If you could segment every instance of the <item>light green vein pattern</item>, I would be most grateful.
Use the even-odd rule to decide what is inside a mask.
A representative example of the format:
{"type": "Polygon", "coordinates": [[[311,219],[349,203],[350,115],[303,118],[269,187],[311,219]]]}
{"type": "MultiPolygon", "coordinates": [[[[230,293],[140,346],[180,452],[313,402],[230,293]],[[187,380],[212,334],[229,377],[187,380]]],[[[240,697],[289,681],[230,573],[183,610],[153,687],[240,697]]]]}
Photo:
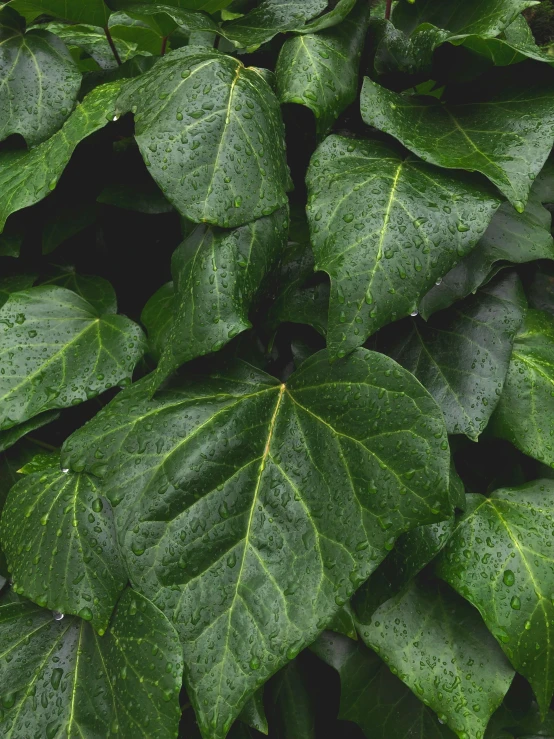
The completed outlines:
{"type": "Polygon", "coordinates": [[[0,536],[16,592],[52,610],[78,615],[90,622],[97,631],[104,632],[121,591],[126,585],[127,575],[119,553],[109,504],[102,499],[97,480],[85,474],[65,473],[58,469],[45,473],[39,472],[26,476],[10,491],[2,516],[0,536]]]}
{"type": "Polygon", "coordinates": [[[489,499],[479,495],[468,495],[466,511],[439,560],[438,574],[479,609],[488,627],[517,671],[527,678],[533,688],[542,712],[547,711],[554,689],[554,605],[552,601],[554,590],[554,562],[550,545],[554,534],[553,517],[554,509],[553,498],[554,486],[552,480],[538,480],[518,488],[506,488],[495,491],[489,499]]]}
{"type": "Polygon", "coordinates": [[[421,385],[389,358],[361,348],[345,360],[330,366],[327,351],[312,355],[284,386],[246,363],[237,363],[210,378],[185,381],[145,402],[142,382],[128,389],[66,443],[62,457],[63,465],[103,475],[103,487],[115,506],[116,527],[134,584],[172,617],[180,634],[185,654],[187,688],[205,736],[223,738],[249,696],[278,669],[312,641],[383,558],[400,532],[447,516],[449,459],[446,434],[439,410],[421,385]]]}
{"type": "Polygon", "coordinates": [[[145,351],[145,338],[140,327],[125,317],[111,314],[99,315],[89,303],[72,291],[56,286],[44,286],[13,293],[0,311],[0,430],[8,429],[46,410],[71,406],[90,398],[113,386],[130,382],[134,367],[145,351]]]}
{"type": "Polygon", "coordinates": [[[169,622],[155,606],[142,596],[129,589],[123,594],[108,630],[103,637],[98,637],[89,624],[79,618],[67,616],[60,621],[54,620],[52,613],[8,591],[0,601],[0,681],[2,685],[3,709],[0,719],[0,730],[3,739],[20,739],[42,736],[52,739],[86,739],[130,737],[141,739],[165,739],[176,736],[180,716],[179,701],[183,667],[181,650],[177,635],[169,622]]]}

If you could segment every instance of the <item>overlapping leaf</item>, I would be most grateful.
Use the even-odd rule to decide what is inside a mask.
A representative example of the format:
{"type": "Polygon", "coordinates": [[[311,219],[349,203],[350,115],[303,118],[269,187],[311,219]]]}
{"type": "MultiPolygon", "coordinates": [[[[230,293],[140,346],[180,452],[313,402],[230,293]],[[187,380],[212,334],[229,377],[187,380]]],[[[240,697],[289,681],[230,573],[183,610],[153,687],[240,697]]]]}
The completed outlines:
{"type": "Polygon", "coordinates": [[[8,429],[27,420],[46,410],[67,407],[86,400],[117,384],[129,382],[134,368],[144,351],[144,337],[140,328],[126,317],[111,314],[99,315],[89,303],[72,291],[56,286],[40,286],[12,294],[0,310],[0,341],[3,371],[0,375],[0,430],[8,429]]]}
{"type": "Polygon", "coordinates": [[[0,679],[2,686],[2,710],[0,726],[4,739],[17,739],[30,736],[64,736],[90,739],[94,737],[137,736],[159,739],[176,736],[180,716],[179,699],[183,667],[182,656],[177,634],[165,616],[140,594],[128,589],[121,598],[109,628],[103,637],[98,637],[86,620],[67,616],[58,622],[52,613],[7,591],[0,601],[0,679]]]}
{"type": "Polygon", "coordinates": [[[184,215],[195,222],[206,222],[225,227],[235,227],[272,213],[285,205],[289,178],[284,152],[284,133],[277,99],[262,73],[253,67],[246,69],[238,59],[212,51],[193,47],[176,50],[165,56],[150,71],[128,84],[118,101],[120,112],[131,110],[135,113],[136,139],[150,172],[168,199],[184,215]]]}
{"type": "Polygon", "coordinates": [[[83,23],[103,27],[107,25],[109,17],[111,11],[102,0],[11,0],[10,6],[23,16],[30,22],[39,16],[46,15],[76,23],[83,23]]]}
{"type": "Polygon", "coordinates": [[[341,356],[364,342],[368,336],[385,324],[403,317],[417,309],[420,297],[462,257],[469,252],[484,232],[499,203],[489,189],[469,176],[451,175],[411,157],[405,159],[399,150],[377,141],[353,139],[332,135],[326,139],[313,155],[307,177],[309,192],[308,215],[317,269],[327,272],[331,278],[331,292],[328,327],[328,346],[333,357],[341,356]]]}
{"type": "MultiPolygon", "coordinates": [[[[57,23],[52,23],[47,27],[50,31],[60,38],[69,46],[76,46],[83,50],[95,60],[101,69],[115,69],[118,65],[105,33],[103,29],[92,25],[80,24],[73,25],[57,23]]],[[[127,40],[119,38],[115,31],[111,31],[112,39],[119,56],[120,61],[124,62],[139,53],[147,53],[139,49],[137,44],[127,40]]]]}
{"type": "Polygon", "coordinates": [[[554,566],[550,544],[554,531],[553,523],[552,480],[539,480],[518,488],[497,489],[489,499],[479,495],[467,495],[467,508],[439,561],[438,574],[478,608],[489,628],[516,669],[530,681],[543,713],[547,710],[554,690],[553,634],[554,610],[552,595],[554,584],[554,566]]]}
{"type": "Polygon", "coordinates": [[[362,116],[365,122],[397,138],[403,145],[426,161],[442,167],[478,171],[488,177],[510,201],[519,212],[523,211],[534,178],[540,171],[554,143],[554,81],[551,76],[537,72],[531,80],[519,77],[511,81],[503,79],[489,79],[484,91],[476,91],[472,99],[450,102],[412,95],[404,95],[393,92],[365,78],[361,96],[362,116]]]}
{"type": "Polygon", "coordinates": [[[183,643],[188,691],[205,735],[223,737],[249,695],[274,672],[314,638],[385,555],[401,531],[448,516],[448,447],[439,410],[419,383],[387,357],[360,349],[347,359],[331,366],[326,351],[311,356],[285,385],[241,362],[207,379],[186,380],[146,401],[141,382],[116,398],[106,410],[66,442],[62,464],[104,475],[104,488],[115,506],[116,524],[133,582],[175,620],[183,643]]]}
{"type": "Polygon", "coordinates": [[[382,349],[416,376],[433,396],[443,412],[448,432],[452,434],[465,434],[476,441],[486,426],[500,398],[511,357],[513,340],[522,323],[526,307],[526,300],[516,273],[506,273],[469,298],[446,311],[438,313],[427,323],[418,317],[398,326],[382,349]]]}
{"type": "Polygon", "coordinates": [[[358,89],[358,73],[360,58],[369,19],[369,6],[362,2],[340,25],[324,32],[301,35],[288,39],[284,44],[278,57],[276,69],[277,93],[281,103],[296,103],[304,105],[312,110],[316,118],[316,124],[319,135],[325,134],[342,111],[355,99],[358,89]]]}
{"type": "Polygon", "coordinates": [[[174,311],[175,299],[175,295],[173,282],[169,282],[164,285],[155,292],[147,302],[141,314],[141,320],[147,330],[149,347],[150,352],[157,361],[163,350],[167,345],[170,329],[171,330],[174,311]]]}

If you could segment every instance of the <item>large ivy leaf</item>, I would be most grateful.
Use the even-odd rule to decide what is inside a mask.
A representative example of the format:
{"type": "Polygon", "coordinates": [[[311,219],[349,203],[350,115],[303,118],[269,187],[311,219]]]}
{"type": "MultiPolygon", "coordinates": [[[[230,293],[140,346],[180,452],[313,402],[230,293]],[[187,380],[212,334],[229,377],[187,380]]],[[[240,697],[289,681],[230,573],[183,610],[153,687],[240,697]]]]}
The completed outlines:
{"type": "Polygon", "coordinates": [[[502,275],[473,296],[445,311],[438,313],[427,323],[420,318],[410,319],[399,325],[384,347],[384,351],[414,374],[429,391],[443,411],[447,429],[450,434],[465,434],[475,442],[485,428],[500,398],[511,356],[514,337],[521,325],[526,307],[526,302],[517,274],[511,272],[502,275]]]}
{"type": "Polygon", "coordinates": [[[39,472],[25,476],[10,492],[2,516],[0,535],[13,581],[15,591],[52,610],[78,615],[91,623],[100,634],[104,633],[121,591],[127,583],[126,571],[118,549],[109,504],[102,499],[97,480],[85,474],[65,473],[58,469],[45,473],[39,472]]]}
{"type": "Polygon", "coordinates": [[[98,637],[86,621],[72,616],[56,621],[52,613],[8,592],[0,601],[0,630],[3,658],[0,663],[0,678],[3,694],[3,708],[0,725],[4,739],[18,739],[31,736],[96,738],[117,736],[130,737],[140,736],[157,739],[176,736],[180,717],[179,698],[183,669],[182,656],[177,634],[163,613],[139,593],[127,589],[121,598],[109,628],[103,637],[98,637]]]}
{"type": "Polygon", "coordinates": [[[246,700],[266,679],[312,641],[383,558],[401,532],[448,515],[448,445],[440,412],[421,384],[386,356],[360,349],[345,360],[331,365],[326,350],[308,358],[285,385],[240,361],[207,379],[188,379],[146,401],[141,383],[128,389],[65,443],[62,464],[104,475],[104,486],[115,508],[117,528],[133,582],[174,619],[181,636],[187,668],[187,689],[203,731],[211,737],[223,737],[246,700]]]}
{"type": "Polygon", "coordinates": [[[360,644],[349,639],[329,632],[324,632],[311,647],[312,651],[339,673],[341,681],[341,697],[339,718],[357,723],[369,739],[454,739],[455,735],[446,725],[440,723],[433,711],[414,695],[387,667],[377,655],[360,644]]]}
{"type": "Polygon", "coordinates": [[[19,18],[8,9],[0,12],[0,141],[12,134],[20,134],[31,147],[46,139],[58,130],[74,106],[81,83],[81,75],[64,43],[49,31],[32,29],[25,34],[19,18]]]}
{"type": "Polygon", "coordinates": [[[46,410],[67,407],[88,399],[113,386],[130,382],[134,367],[145,350],[145,341],[141,328],[125,317],[109,314],[100,316],[89,303],[70,290],[55,286],[41,286],[12,294],[0,310],[0,341],[3,371],[0,375],[0,430],[8,429],[46,410]]]}
{"type": "Polygon", "coordinates": [[[457,102],[446,102],[427,97],[397,94],[365,78],[361,96],[362,116],[365,122],[395,137],[410,150],[427,161],[442,167],[479,171],[488,177],[510,201],[519,212],[523,211],[533,179],[540,171],[554,143],[554,85],[551,78],[537,72],[532,79],[496,80],[488,80],[487,95],[457,102]],[[490,96],[491,88],[496,91],[490,96]]]}
{"type": "Polygon", "coordinates": [[[281,103],[296,103],[307,106],[315,115],[318,135],[325,134],[343,110],[355,100],[358,90],[358,76],[359,64],[369,19],[369,4],[363,3],[338,26],[324,32],[296,36],[287,40],[281,49],[276,66],[277,93],[281,103]]]}
{"type": "Polygon", "coordinates": [[[550,544],[554,531],[552,520],[553,511],[552,480],[539,480],[517,488],[506,488],[495,491],[489,499],[479,495],[468,495],[466,511],[439,560],[438,574],[479,609],[487,625],[516,669],[529,680],[543,713],[547,710],[554,691],[553,639],[554,607],[552,596],[554,589],[554,570],[550,544]]]}
{"type": "Polygon", "coordinates": [[[115,116],[115,102],[122,83],[116,82],[98,87],[85,97],[58,132],[46,141],[29,151],[7,151],[0,153],[0,188],[2,195],[0,202],[0,229],[3,229],[8,216],[16,211],[37,203],[53,191],[74,150],[80,141],[108,123],[115,116]]]}
{"type": "Polygon", "coordinates": [[[376,141],[353,139],[332,135],[323,142],[313,155],[307,177],[309,193],[308,216],[317,269],[327,272],[331,278],[331,294],[328,325],[328,346],[333,357],[341,356],[361,344],[381,326],[416,311],[420,297],[464,255],[468,253],[485,230],[499,203],[491,192],[471,177],[453,176],[412,157],[405,159],[402,153],[386,144],[376,141]]]}
{"type": "Polygon", "coordinates": [[[83,23],[103,27],[107,26],[110,10],[102,0],[11,0],[10,6],[30,21],[41,15],[47,15],[77,23],[83,23]]]}
{"type": "Polygon", "coordinates": [[[175,291],[173,321],[158,365],[157,380],[158,384],[184,363],[198,356],[219,350],[235,336],[252,326],[247,316],[252,300],[264,278],[278,258],[286,242],[288,230],[287,210],[283,208],[272,215],[255,221],[232,231],[223,231],[214,227],[200,226],[177,248],[172,260],[172,269],[175,291]]]}
{"type": "Polygon", "coordinates": [[[482,736],[489,719],[502,701],[512,682],[514,671],[483,623],[477,611],[443,584],[430,584],[414,581],[403,593],[384,604],[375,612],[371,625],[364,626],[361,631],[363,640],[378,652],[415,694],[434,710],[438,715],[461,739],[482,736]]]}
{"type": "Polygon", "coordinates": [[[516,336],[503,392],[492,420],[494,434],[510,441],[525,453],[554,467],[554,317],[540,311],[529,310],[519,332],[516,336]]]}
{"type": "Polygon", "coordinates": [[[426,320],[433,313],[448,307],[457,301],[476,291],[481,285],[489,281],[500,268],[511,263],[523,263],[540,259],[554,259],[554,240],[550,232],[551,214],[542,204],[538,195],[533,188],[524,211],[518,214],[509,203],[503,203],[495,214],[487,230],[475,248],[441,279],[422,300],[419,306],[420,313],[426,320]]]}
{"type": "Polygon", "coordinates": [[[284,136],[278,101],[261,72],[255,68],[246,68],[236,59],[212,50],[185,47],[163,57],[151,71],[128,83],[118,101],[120,111],[133,110],[135,114],[136,140],[151,174],[167,197],[183,215],[195,222],[206,222],[225,227],[235,227],[271,213],[286,204],[289,179],[284,152],[284,136]]]}

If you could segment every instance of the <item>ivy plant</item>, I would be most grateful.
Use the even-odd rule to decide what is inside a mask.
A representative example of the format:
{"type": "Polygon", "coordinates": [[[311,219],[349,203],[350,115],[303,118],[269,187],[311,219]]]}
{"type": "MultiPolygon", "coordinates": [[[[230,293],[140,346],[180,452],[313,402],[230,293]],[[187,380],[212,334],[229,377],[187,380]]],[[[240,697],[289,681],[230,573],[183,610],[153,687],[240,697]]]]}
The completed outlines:
{"type": "Polygon", "coordinates": [[[554,191],[554,59],[543,20],[534,0],[10,0],[0,5],[0,735],[8,739],[253,739],[266,735],[274,739],[534,739],[554,736],[554,241],[551,231],[554,191]]]}

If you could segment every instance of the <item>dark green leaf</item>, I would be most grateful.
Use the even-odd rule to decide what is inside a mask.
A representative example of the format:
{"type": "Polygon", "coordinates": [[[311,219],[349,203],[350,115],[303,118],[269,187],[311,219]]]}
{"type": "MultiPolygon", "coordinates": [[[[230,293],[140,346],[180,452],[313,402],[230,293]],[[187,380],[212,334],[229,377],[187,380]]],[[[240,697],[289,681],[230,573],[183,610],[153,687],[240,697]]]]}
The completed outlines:
{"type": "Polygon", "coordinates": [[[103,27],[107,25],[110,12],[109,8],[104,4],[103,0],[12,0],[10,6],[25,17],[29,22],[39,16],[47,15],[77,23],[83,23],[103,27]]]}
{"type": "Polygon", "coordinates": [[[59,476],[60,472],[60,449],[53,449],[51,450],[41,451],[35,454],[29,461],[22,465],[18,471],[22,474],[27,475],[33,474],[41,471],[41,473],[55,471],[59,476]]]}
{"type": "MultiPolygon", "coordinates": [[[[165,0],[164,4],[168,6],[185,10],[203,11],[207,13],[213,13],[230,5],[234,0],[165,0]]],[[[131,0],[109,0],[110,6],[115,9],[124,9],[131,4],[131,0]]],[[[134,0],[135,3],[147,6],[159,4],[158,0],[134,0]]]]}
{"type": "Polygon", "coordinates": [[[306,678],[297,661],[293,660],[278,673],[271,684],[271,698],[273,718],[271,725],[275,739],[316,739],[315,720],[315,707],[306,682],[306,678]]]}
{"type": "Polygon", "coordinates": [[[416,697],[398,678],[394,676],[380,658],[362,645],[342,636],[324,632],[311,648],[322,660],[338,671],[341,681],[341,697],[339,718],[357,723],[369,739],[456,739],[454,735],[447,726],[441,724],[431,709],[416,697]]]}
{"type": "Polygon", "coordinates": [[[98,315],[117,313],[117,300],[115,292],[111,284],[106,280],[100,277],[84,275],[78,274],[73,268],[58,268],[55,275],[41,281],[41,285],[57,285],[73,291],[92,306],[98,315]]]}
{"type": "Polygon", "coordinates": [[[46,410],[66,407],[93,397],[108,388],[130,381],[134,367],[144,352],[145,342],[141,329],[126,317],[108,314],[100,316],[89,303],[70,290],[60,287],[41,286],[12,294],[0,310],[2,365],[5,372],[0,375],[0,430],[6,430],[46,410]]]}
{"type": "Polygon", "coordinates": [[[419,318],[406,321],[395,329],[382,349],[416,376],[429,391],[443,411],[448,434],[464,434],[476,441],[485,428],[500,398],[511,356],[514,337],[521,325],[526,307],[526,301],[517,275],[512,271],[500,276],[473,296],[445,311],[438,313],[427,323],[419,318]]]}
{"type": "Polygon", "coordinates": [[[157,361],[163,350],[167,345],[174,314],[175,296],[173,282],[169,282],[164,285],[149,299],[144,308],[141,315],[141,320],[147,330],[149,347],[150,352],[157,361]]]}
{"type": "Polygon", "coordinates": [[[279,55],[276,68],[277,90],[280,103],[297,103],[306,106],[312,110],[316,118],[317,131],[319,135],[325,134],[342,111],[355,100],[358,89],[358,73],[360,58],[369,19],[369,5],[361,1],[357,10],[350,15],[337,27],[321,33],[296,36],[287,40],[283,46],[279,55]]]}
{"type": "Polygon", "coordinates": [[[69,117],[62,128],[49,139],[30,151],[7,151],[0,153],[0,189],[2,193],[0,204],[0,230],[4,227],[7,217],[14,212],[38,202],[48,195],[55,187],[76,146],[85,138],[114,118],[115,112],[115,102],[121,87],[121,83],[111,83],[97,88],[90,93],[69,117]]]}
{"type": "Polygon", "coordinates": [[[554,467],[554,448],[553,444],[554,424],[554,317],[540,311],[529,310],[522,326],[514,341],[513,351],[503,392],[492,420],[494,434],[510,441],[525,453],[549,465],[554,467]]]}
{"type": "Polygon", "coordinates": [[[140,20],[156,30],[162,37],[169,36],[178,28],[188,33],[201,32],[217,33],[218,27],[212,19],[204,13],[179,8],[163,2],[148,4],[130,2],[124,6],[129,16],[140,20]]]}
{"type": "Polygon", "coordinates": [[[116,523],[133,582],[176,619],[188,667],[187,690],[206,736],[223,737],[247,698],[281,666],[312,641],[383,558],[401,531],[448,516],[448,446],[440,412],[423,387],[389,358],[361,349],[343,361],[331,365],[326,351],[311,356],[285,385],[241,362],[210,378],[186,380],[146,401],[142,383],[131,387],[65,443],[62,464],[104,475],[105,489],[115,507],[116,523]],[[266,639],[270,621],[273,638],[266,639]]]}
{"type": "Polygon", "coordinates": [[[20,251],[24,236],[22,232],[16,230],[12,231],[8,226],[0,236],[0,257],[12,257],[16,258],[20,256],[20,251]]]}
{"type": "Polygon", "coordinates": [[[180,714],[178,701],[183,669],[181,650],[175,631],[165,616],[143,596],[129,589],[123,594],[106,635],[99,638],[85,620],[67,616],[58,622],[50,612],[7,591],[0,602],[0,640],[4,657],[0,664],[3,710],[0,725],[4,739],[21,739],[32,736],[51,737],[62,736],[92,739],[115,736],[160,739],[176,736],[180,714]]]}
{"type": "Polygon", "coordinates": [[[289,185],[288,171],[284,155],[283,129],[278,102],[271,88],[255,67],[245,68],[240,61],[212,50],[202,50],[193,47],[176,50],[162,58],[151,71],[129,82],[118,101],[119,110],[135,110],[136,140],[150,172],[169,201],[173,203],[179,212],[195,222],[206,222],[225,227],[234,227],[272,213],[287,202],[286,191],[289,185]]]}
{"type": "Polygon", "coordinates": [[[264,707],[264,688],[259,688],[247,702],[239,715],[239,720],[245,723],[250,727],[264,734],[268,734],[268,725],[264,707]]]}
{"type": "MultiPolygon", "coordinates": [[[[95,60],[101,69],[115,69],[118,65],[105,33],[103,29],[96,26],[83,24],[75,25],[69,25],[58,23],[52,23],[48,25],[48,30],[55,34],[69,46],[75,46],[82,49],[95,60]]],[[[138,50],[137,44],[129,41],[120,39],[115,32],[112,32],[112,38],[121,61],[124,62],[139,53],[145,54],[143,50],[138,50]]]]}
{"type": "Polygon", "coordinates": [[[286,209],[281,209],[271,216],[262,218],[230,232],[207,226],[199,226],[177,249],[172,258],[172,270],[175,289],[174,316],[158,366],[157,379],[158,384],[184,363],[196,357],[219,350],[234,337],[251,326],[248,316],[250,305],[265,276],[277,260],[285,244],[288,231],[288,218],[286,209]]]}
{"type": "Polygon", "coordinates": [[[443,584],[426,584],[414,581],[403,593],[384,604],[375,613],[371,624],[363,627],[361,634],[364,641],[376,650],[420,699],[424,700],[461,739],[482,736],[490,717],[502,701],[513,679],[514,671],[481,620],[477,611],[443,584]]]}
{"type": "Polygon", "coordinates": [[[539,480],[520,487],[496,490],[489,499],[479,495],[467,495],[467,508],[439,561],[438,574],[479,609],[487,625],[516,669],[529,680],[543,713],[547,710],[554,690],[554,674],[552,632],[554,621],[554,606],[552,600],[554,589],[554,568],[549,544],[554,532],[552,520],[553,509],[552,480],[539,480]]]}
{"type": "Polygon", "coordinates": [[[26,290],[32,286],[37,279],[37,275],[29,274],[20,274],[6,277],[0,277],[0,308],[7,301],[11,294],[19,291],[26,290]]]}
{"type": "Polygon", "coordinates": [[[329,28],[343,22],[344,20],[355,7],[357,0],[337,0],[327,12],[310,21],[300,28],[295,29],[295,33],[315,33],[329,28]]]}
{"type": "Polygon", "coordinates": [[[115,184],[106,186],[97,198],[97,202],[110,205],[124,209],[153,215],[171,212],[174,208],[166,199],[160,191],[158,187],[153,183],[147,185],[137,184],[115,184]]]}
{"type": "Polygon", "coordinates": [[[49,254],[68,239],[75,235],[94,223],[96,219],[96,210],[93,203],[84,203],[78,206],[70,206],[62,207],[48,215],[47,220],[44,226],[42,237],[42,254],[49,254]]]}
{"type": "Polygon", "coordinates": [[[525,209],[521,214],[516,212],[509,203],[503,203],[494,216],[487,230],[475,248],[449,272],[442,279],[422,300],[419,307],[420,313],[425,319],[438,310],[444,309],[473,292],[489,280],[501,267],[511,263],[523,263],[540,259],[554,259],[554,241],[550,233],[551,216],[548,210],[543,207],[537,194],[532,190],[525,209]]]}
{"type": "Polygon", "coordinates": [[[64,43],[50,32],[40,29],[24,33],[17,15],[8,9],[0,12],[0,141],[12,134],[21,134],[29,146],[36,145],[53,135],[62,125],[74,106],[81,82],[81,75],[64,43]]]}
{"type": "Polygon", "coordinates": [[[56,411],[46,411],[24,422],[4,431],[0,431],[0,453],[13,446],[17,441],[27,434],[57,419],[60,414],[56,411]]]}
{"type": "Polygon", "coordinates": [[[491,80],[487,89],[488,96],[458,103],[445,103],[432,98],[397,94],[365,78],[361,96],[362,116],[365,122],[393,136],[414,153],[431,163],[442,167],[479,171],[488,177],[510,201],[519,212],[523,211],[533,179],[540,171],[554,143],[554,85],[552,79],[536,72],[533,77],[498,85],[491,96],[491,80]]]}
{"type": "Polygon", "coordinates": [[[405,159],[399,151],[378,141],[352,139],[334,135],[327,138],[313,155],[307,177],[309,192],[308,215],[317,269],[327,272],[331,278],[331,294],[329,312],[328,343],[332,357],[341,356],[361,344],[381,326],[405,316],[416,310],[420,298],[464,255],[468,253],[485,230],[499,203],[487,188],[469,176],[453,176],[412,157],[405,159]]]}
{"type": "Polygon", "coordinates": [[[59,468],[54,470],[26,475],[10,492],[3,512],[0,533],[15,591],[52,610],[77,615],[90,622],[100,634],[104,633],[121,591],[127,583],[127,576],[117,545],[110,506],[103,498],[97,480],[85,474],[63,473],[59,468]]]}
{"type": "Polygon", "coordinates": [[[354,640],[357,639],[356,625],[354,619],[354,615],[350,603],[346,603],[336,614],[330,623],[327,628],[332,631],[342,634],[354,640]]]}

